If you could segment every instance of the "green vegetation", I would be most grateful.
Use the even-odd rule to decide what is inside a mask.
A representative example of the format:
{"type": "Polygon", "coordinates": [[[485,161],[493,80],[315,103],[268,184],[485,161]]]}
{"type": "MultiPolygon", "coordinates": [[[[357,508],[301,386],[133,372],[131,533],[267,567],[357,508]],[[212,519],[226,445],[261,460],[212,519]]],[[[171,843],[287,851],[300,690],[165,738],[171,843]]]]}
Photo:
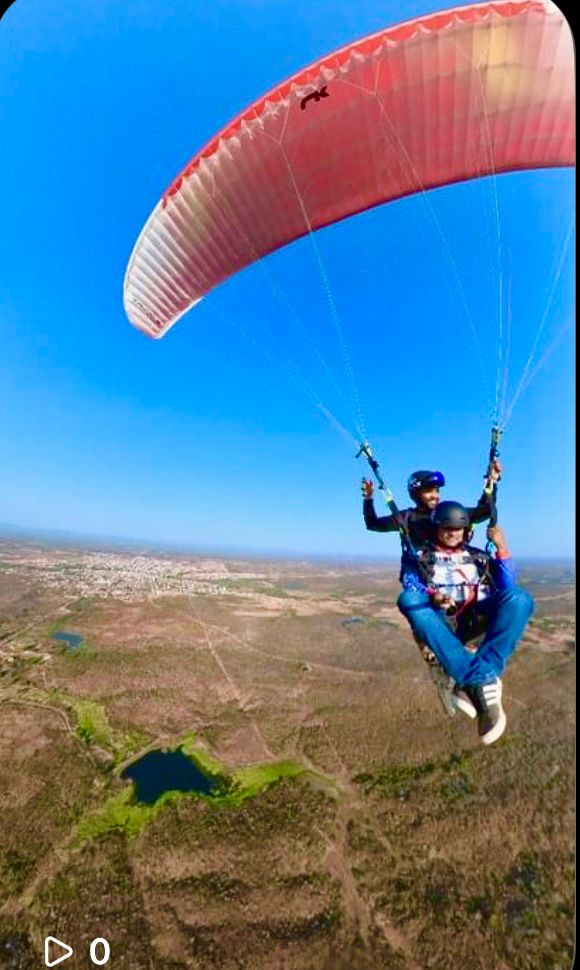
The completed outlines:
{"type": "MultiPolygon", "coordinates": [[[[85,814],[76,826],[74,839],[75,845],[117,830],[123,832],[130,838],[137,836],[156,816],[165,805],[184,798],[196,798],[226,807],[235,808],[282,780],[302,776],[312,781],[323,781],[327,788],[331,780],[316,774],[299,762],[289,760],[245,767],[231,773],[212,755],[197,742],[195,734],[189,733],[180,748],[196,765],[200,770],[216,779],[218,783],[209,795],[191,792],[169,792],[163,795],[152,806],[135,802],[133,787],[128,787],[121,792],[113,795],[100,807],[85,814]]],[[[101,719],[102,711],[98,705],[83,702],[82,716],[83,736],[93,736],[98,731],[103,745],[106,738],[107,722],[101,719]]]]}
{"type": "Polygon", "coordinates": [[[78,846],[87,841],[120,831],[130,838],[134,838],[139,835],[146,825],[150,823],[161,810],[163,806],[176,797],[175,792],[164,796],[153,805],[145,805],[134,802],[132,786],[109,797],[102,806],[94,810],[86,812],[75,826],[73,834],[73,845],[78,846]]]}
{"type": "Polygon", "coordinates": [[[188,893],[194,893],[209,902],[217,900],[226,903],[243,897],[248,891],[248,886],[242,879],[232,879],[217,871],[211,871],[198,876],[191,876],[179,880],[179,889],[187,889],[188,893]]]}
{"type": "Polygon", "coordinates": [[[218,779],[222,784],[209,796],[213,802],[235,806],[250,798],[254,797],[268,787],[285,778],[304,776],[312,780],[323,781],[326,786],[334,784],[332,780],[307,768],[299,761],[290,760],[246,766],[231,773],[212,755],[201,745],[197,742],[195,734],[191,732],[180,746],[184,754],[188,755],[201,771],[218,779]]]}
{"type": "Polygon", "coordinates": [[[268,928],[270,938],[288,943],[308,940],[335,931],[341,922],[342,915],[338,904],[309,917],[299,917],[292,919],[284,919],[271,922],[268,928]]]}
{"type": "Polygon", "coordinates": [[[39,692],[39,697],[44,697],[49,704],[56,705],[72,714],[75,724],[75,733],[78,739],[88,746],[98,746],[111,754],[116,765],[120,765],[138,751],[142,750],[149,741],[149,737],[144,731],[137,729],[125,732],[115,728],[110,724],[105,707],[101,704],[95,701],[71,697],[62,691],[54,689],[48,692],[39,692]]]}
{"type": "Polygon", "coordinates": [[[352,780],[362,785],[366,793],[376,790],[393,797],[399,796],[403,792],[408,790],[410,786],[419,779],[433,772],[436,766],[433,762],[428,761],[420,764],[396,764],[381,770],[375,774],[363,773],[356,775],[352,780]]]}
{"type": "Polygon", "coordinates": [[[259,580],[239,578],[225,578],[219,580],[219,586],[231,591],[249,592],[276,597],[287,598],[289,594],[285,587],[270,583],[265,580],[259,580]]]}
{"type": "Polygon", "coordinates": [[[58,632],[64,626],[69,625],[82,615],[86,613],[93,604],[93,600],[88,597],[80,597],[67,605],[66,612],[56,618],[44,628],[44,636],[50,639],[53,633],[58,632]]]}
{"type": "Polygon", "coordinates": [[[282,761],[274,763],[257,765],[241,768],[231,775],[232,787],[227,797],[230,804],[238,804],[245,799],[253,797],[269,786],[284,778],[293,778],[299,775],[312,774],[304,765],[294,761],[282,761]]]}
{"type": "Polygon", "coordinates": [[[71,705],[76,716],[77,723],[76,730],[77,736],[87,744],[97,744],[105,748],[110,748],[114,747],[111,728],[108,722],[105,710],[101,705],[93,701],[81,700],[72,700],[71,705]]]}
{"type": "Polygon", "coordinates": [[[536,939],[539,947],[537,966],[555,966],[552,960],[562,960],[564,966],[572,957],[572,939],[565,945],[565,927],[573,918],[574,908],[572,898],[565,888],[572,877],[574,866],[573,856],[556,861],[539,852],[524,850],[518,854],[508,870],[497,874],[490,882],[488,890],[484,895],[468,897],[467,904],[468,912],[475,914],[503,940],[506,956],[513,961],[522,946],[536,939]]]}
{"type": "Polygon", "coordinates": [[[460,798],[473,790],[473,784],[469,774],[469,763],[473,754],[468,751],[463,753],[454,752],[449,756],[438,761],[429,760],[417,763],[405,763],[389,765],[375,773],[361,773],[354,776],[353,781],[362,786],[366,795],[372,792],[392,798],[407,799],[424,786],[426,779],[433,775],[433,784],[429,787],[446,800],[460,798]]]}
{"type": "Polygon", "coordinates": [[[530,620],[529,626],[534,627],[545,633],[550,634],[562,631],[569,631],[574,629],[575,623],[574,617],[558,616],[545,616],[543,617],[535,617],[530,620]]]}
{"type": "Polygon", "coordinates": [[[272,584],[274,585],[269,585],[257,591],[261,592],[262,594],[272,596],[278,598],[285,598],[290,595],[288,591],[283,587],[278,585],[272,584]]]}
{"type": "Polygon", "coordinates": [[[383,617],[370,617],[368,620],[368,625],[373,629],[389,629],[398,630],[398,626],[396,622],[383,617]]]}
{"type": "MultiPolygon", "coordinates": [[[[89,668],[94,662],[97,656],[97,652],[89,641],[85,639],[82,644],[77,647],[70,648],[61,643],[62,651],[62,660],[71,667],[74,672],[80,675],[84,670],[89,668]]],[[[57,646],[57,641],[54,641],[54,645],[57,646]]]]}
{"type": "Polygon", "coordinates": [[[7,897],[12,894],[21,892],[30,875],[34,870],[36,863],[34,855],[23,848],[15,849],[6,848],[0,852],[0,885],[1,895],[7,897]]]}
{"type": "Polygon", "coordinates": [[[220,777],[224,776],[224,768],[221,762],[217,759],[200,744],[195,733],[196,732],[188,732],[179,747],[197,766],[204,773],[216,777],[220,777]]]}
{"type": "Polygon", "coordinates": [[[138,729],[134,729],[129,732],[119,733],[116,736],[116,740],[117,748],[115,752],[115,763],[119,765],[132,757],[138,752],[143,750],[146,745],[150,743],[150,736],[143,731],[138,729]]]}

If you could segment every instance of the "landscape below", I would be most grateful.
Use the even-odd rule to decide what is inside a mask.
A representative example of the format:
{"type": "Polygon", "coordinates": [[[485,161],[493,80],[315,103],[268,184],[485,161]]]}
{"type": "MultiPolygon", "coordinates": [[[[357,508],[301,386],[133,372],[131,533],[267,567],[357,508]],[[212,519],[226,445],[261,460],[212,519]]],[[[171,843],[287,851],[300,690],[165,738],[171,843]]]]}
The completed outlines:
{"type": "Polygon", "coordinates": [[[566,970],[572,964],[574,931],[574,574],[570,563],[523,565],[519,577],[536,599],[536,612],[503,682],[509,728],[490,750],[479,745],[473,721],[444,714],[428,672],[396,608],[397,570],[394,566],[248,560],[96,550],[0,540],[0,967],[25,970],[39,967],[44,936],[51,934],[82,953],[97,935],[108,939],[115,967],[324,970],[386,967],[396,970],[469,966],[470,970],[566,970]],[[152,799],[141,799],[129,776],[136,762],[153,752],[177,752],[215,782],[204,792],[166,790],[152,799]]]}

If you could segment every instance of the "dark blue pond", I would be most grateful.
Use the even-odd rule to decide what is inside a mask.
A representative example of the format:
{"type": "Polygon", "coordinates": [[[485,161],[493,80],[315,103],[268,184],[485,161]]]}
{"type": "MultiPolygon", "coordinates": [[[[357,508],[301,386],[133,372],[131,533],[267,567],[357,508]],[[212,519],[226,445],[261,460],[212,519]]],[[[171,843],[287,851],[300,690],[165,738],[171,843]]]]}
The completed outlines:
{"type": "Polygon", "coordinates": [[[365,617],[357,616],[351,616],[353,617],[346,618],[341,621],[343,626],[349,627],[363,624],[367,621],[365,617]]]}
{"type": "Polygon", "coordinates": [[[204,774],[181,750],[170,752],[157,750],[149,752],[123,770],[121,777],[131,779],[135,785],[136,801],[152,805],[163,794],[169,791],[194,792],[208,795],[219,785],[219,780],[204,774]]]}
{"type": "Polygon", "coordinates": [[[53,634],[51,638],[57,641],[63,642],[72,650],[78,649],[82,645],[84,638],[79,635],[60,631],[53,634]]]}

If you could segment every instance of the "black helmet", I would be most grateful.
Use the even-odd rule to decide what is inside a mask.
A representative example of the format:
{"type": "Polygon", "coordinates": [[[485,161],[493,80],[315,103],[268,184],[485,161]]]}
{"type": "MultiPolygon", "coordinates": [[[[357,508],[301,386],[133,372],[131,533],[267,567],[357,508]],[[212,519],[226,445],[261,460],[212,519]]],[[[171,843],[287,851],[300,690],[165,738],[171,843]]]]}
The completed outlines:
{"type": "Polygon", "coordinates": [[[442,473],[438,471],[423,470],[419,470],[414,472],[409,476],[407,484],[409,494],[412,500],[415,500],[415,495],[418,490],[432,487],[443,487],[445,484],[445,479],[442,473]]]}
{"type": "Polygon", "coordinates": [[[450,528],[457,528],[470,529],[471,525],[468,511],[463,505],[455,501],[444,501],[439,503],[435,509],[431,512],[431,521],[433,525],[450,528]]]}

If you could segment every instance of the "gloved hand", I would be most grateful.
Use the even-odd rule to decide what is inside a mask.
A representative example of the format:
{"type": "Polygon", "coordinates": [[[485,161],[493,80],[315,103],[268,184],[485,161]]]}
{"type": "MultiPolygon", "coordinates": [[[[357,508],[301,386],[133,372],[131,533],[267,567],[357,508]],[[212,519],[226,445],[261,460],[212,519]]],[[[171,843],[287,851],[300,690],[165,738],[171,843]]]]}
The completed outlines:
{"type": "Polygon", "coordinates": [[[497,552],[501,554],[506,558],[509,554],[507,543],[504,532],[500,526],[497,525],[493,526],[489,526],[487,530],[487,539],[495,545],[497,552]]]}
{"type": "Polygon", "coordinates": [[[489,474],[489,481],[493,483],[497,483],[501,480],[503,469],[502,464],[500,460],[496,458],[492,463],[491,468],[489,474]]]}
{"type": "Polygon", "coordinates": [[[374,485],[372,481],[364,478],[362,478],[361,483],[361,492],[364,499],[372,499],[374,492],[374,485]]]}

